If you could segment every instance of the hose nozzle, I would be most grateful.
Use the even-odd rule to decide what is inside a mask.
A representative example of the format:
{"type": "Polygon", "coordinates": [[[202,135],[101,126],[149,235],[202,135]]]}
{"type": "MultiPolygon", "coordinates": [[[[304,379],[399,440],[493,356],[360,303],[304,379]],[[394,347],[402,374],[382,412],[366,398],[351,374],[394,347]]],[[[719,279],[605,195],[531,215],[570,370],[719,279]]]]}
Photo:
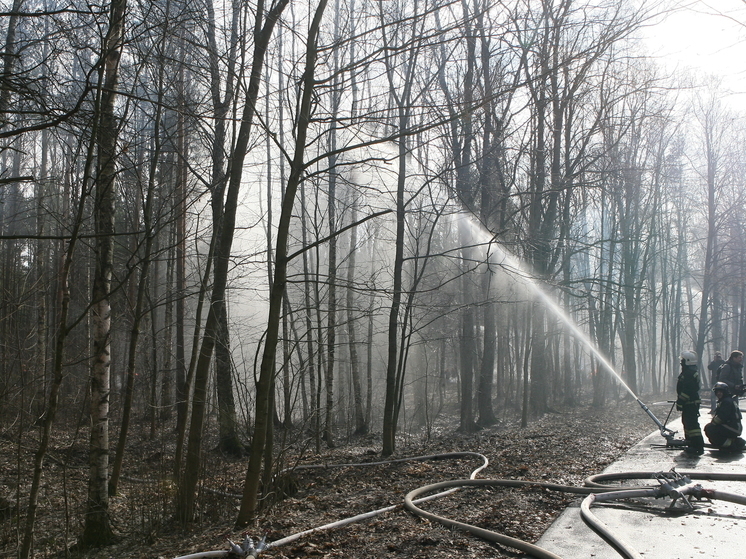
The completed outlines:
{"type": "Polygon", "coordinates": [[[659,428],[661,436],[665,438],[670,441],[676,436],[676,432],[665,426],[653,413],[638,397],[636,401],[647,414],[654,422],[659,428]]]}

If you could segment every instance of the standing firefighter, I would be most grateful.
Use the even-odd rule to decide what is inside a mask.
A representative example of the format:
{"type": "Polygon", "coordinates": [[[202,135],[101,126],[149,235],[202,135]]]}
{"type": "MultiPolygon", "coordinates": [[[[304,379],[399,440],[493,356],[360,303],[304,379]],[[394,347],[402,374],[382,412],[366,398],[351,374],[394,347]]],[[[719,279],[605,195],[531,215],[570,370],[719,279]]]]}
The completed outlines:
{"type": "Polygon", "coordinates": [[[729,359],[725,363],[721,365],[717,371],[717,382],[723,382],[728,385],[730,396],[738,397],[743,385],[743,378],[742,373],[744,354],[740,350],[735,350],[730,353],[729,359]]]}
{"type": "Polygon", "coordinates": [[[700,381],[697,369],[697,354],[691,351],[684,351],[681,355],[681,372],[678,377],[676,407],[682,414],[682,422],[687,446],[685,450],[686,454],[701,455],[704,451],[704,441],[699,423],[700,407],[701,402],[699,393],[700,387],[700,381]]]}
{"type": "Polygon", "coordinates": [[[728,452],[743,452],[746,442],[740,436],[742,432],[741,413],[728,385],[724,382],[717,382],[712,389],[718,400],[716,410],[711,422],[705,425],[705,432],[711,444],[721,450],[728,452]]]}

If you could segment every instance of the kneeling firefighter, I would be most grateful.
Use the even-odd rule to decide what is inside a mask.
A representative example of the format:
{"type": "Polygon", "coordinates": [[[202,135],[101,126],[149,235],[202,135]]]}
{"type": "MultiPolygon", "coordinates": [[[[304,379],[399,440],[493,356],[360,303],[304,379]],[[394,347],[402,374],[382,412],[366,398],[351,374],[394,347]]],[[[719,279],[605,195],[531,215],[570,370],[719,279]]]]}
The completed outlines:
{"type": "Polygon", "coordinates": [[[705,432],[711,444],[721,450],[733,452],[742,452],[746,447],[746,441],[740,437],[742,430],[741,413],[729,386],[724,382],[716,382],[712,389],[718,399],[712,421],[705,426],[705,432]]]}
{"type": "Polygon", "coordinates": [[[701,455],[704,451],[704,440],[699,423],[700,407],[700,382],[697,367],[697,354],[691,351],[684,351],[681,355],[681,370],[677,382],[677,394],[676,407],[681,413],[684,435],[687,445],[684,452],[695,455],[701,455]]]}

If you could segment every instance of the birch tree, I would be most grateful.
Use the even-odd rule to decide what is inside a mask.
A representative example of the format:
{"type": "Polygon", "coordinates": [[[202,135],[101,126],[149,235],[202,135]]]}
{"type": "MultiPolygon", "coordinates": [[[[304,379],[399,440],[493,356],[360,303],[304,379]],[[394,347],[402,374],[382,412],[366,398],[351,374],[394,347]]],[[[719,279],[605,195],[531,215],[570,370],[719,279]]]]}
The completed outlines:
{"type": "Polygon", "coordinates": [[[108,481],[109,477],[109,409],[111,354],[111,307],[110,302],[114,247],[114,218],[116,194],[115,189],[117,155],[117,124],[114,111],[117,94],[119,65],[124,37],[127,0],[112,0],[109,10],[109,26],[103,46],[102,69],[102,89],[100,97],[100,122],[98,126],[94,213],[96,232],[96,259],[92,297],[93,351],[91,371],[90,415],[91,421],[88,499],[84,531],[80,542],[85,546],[99,546],[111,543],[114,539],[109,515],[108,481]]]}

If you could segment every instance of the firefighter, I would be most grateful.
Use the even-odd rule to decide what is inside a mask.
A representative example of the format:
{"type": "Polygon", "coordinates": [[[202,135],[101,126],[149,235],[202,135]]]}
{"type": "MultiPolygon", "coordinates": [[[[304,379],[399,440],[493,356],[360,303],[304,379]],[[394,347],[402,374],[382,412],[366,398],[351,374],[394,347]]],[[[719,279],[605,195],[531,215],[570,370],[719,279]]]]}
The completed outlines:
{"type": "Polygon", "coordinates": [[[684,435],[687,445],[685,452],[692,455],[701,455],[704,451],[704,441],[699,423],[700,407],[700,381],[697,366],[697,354],[691,351],[684,351],[681,355],[681,371],[678,377],[676,407],[681,413],[684,435]]]}
{"type": "Polygon", "coordinates": [[[742,432],[741,413],[728,385],[723,382],[717,382],[712,389],[718,400],[716,410],[711,422],[704,426],[705,433],[712,445],[723,451],[730,452],[743,452],[746,447],[746,441],[740,437],[742,432]]]}
{"type": "Polygon", "coordinates": [[[729,390],[729,396],[738,396],[743,384],[742,369],[744,356],[743,352],[737,350],[731,352],[728,360],[718,368],[716,381],[727,383],[729,390]]]}

